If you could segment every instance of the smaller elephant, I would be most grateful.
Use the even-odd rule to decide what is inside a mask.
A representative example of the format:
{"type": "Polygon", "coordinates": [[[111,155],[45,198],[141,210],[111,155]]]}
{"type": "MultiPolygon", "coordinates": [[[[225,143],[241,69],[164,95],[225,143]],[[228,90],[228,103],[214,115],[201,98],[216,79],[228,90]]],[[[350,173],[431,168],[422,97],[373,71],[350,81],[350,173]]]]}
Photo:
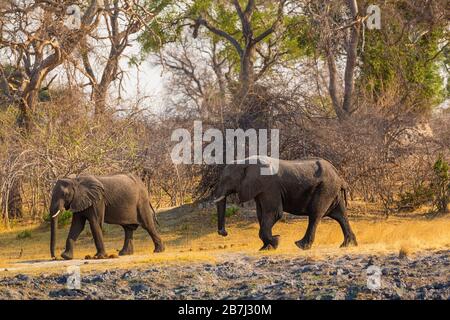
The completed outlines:
{"type": "Polygon", "coordinates": [[[55,259],[56,229],[59,213],[69,209],[73,214],[70,230],[66,242],[65,251],[60,255],[65,259],[73,259],[73,247],[75,242],[85,226],[88,220],[97,251],[95,258],[107,258],[104,244],[102,230],[103,223],[121,225],[125,233],[124,244],[118,255],[133,255],[133,233],[140,225],[148,232],[154,243],[155,247],[154,252],[164,252],[164,245],[156,229],[156,219],[155,214],[151,209],[148,192],[142,181],[137,177],[131,174],[120,174],[107,176],[98,176],[88,175],[62,179],[58,180],[53,188],[50,207],[51,223],[51,234],[50,247],[51,257],[55,259]]]}
{"type": "Polygon", "coordinates": [[[215,191],[215,201],[217,205],[218,225],[218,233],[224,237],[228,234],[225,228],[225,213],[227,196],[237,193],[240,203],[254,199],[256,203],[256,212],[260,228],[259,236],[263,243],[261,250],[276,249],[279,243],[279,235],[272,235],[272,229],[275,223],[282,217],[283,211],[300,216],[308,216],[308,225],[306,233],[302,239],[295,242],[300,249],[307,249],[311,248],[319,222],[324,217],[330,217],[338,222],[344,235],[344,241],[341,246],[357,245],[356,237],[351,229],[346,212],[346,194],[347,184],[338,174],[334,166],[329,162],[320,158],[311,158],[293,161],[281,160],[268,157],[257,156],[226,165],[223,170],[215,191]],[[272,174],[268,175],[262,174],[262,169],[269,170],[272,174]]]}

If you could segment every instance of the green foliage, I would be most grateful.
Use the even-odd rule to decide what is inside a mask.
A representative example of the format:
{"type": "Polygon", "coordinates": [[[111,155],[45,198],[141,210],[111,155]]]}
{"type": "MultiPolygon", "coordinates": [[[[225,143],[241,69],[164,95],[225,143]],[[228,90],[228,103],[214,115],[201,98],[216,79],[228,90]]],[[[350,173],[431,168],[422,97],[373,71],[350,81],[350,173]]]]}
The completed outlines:
{"type": "Polygon", "coordinates": [[[439,156],[433,167],[433,171],[434,175],[431,185],[434,195],[434,200],[433,204],[438,212],[447,212],[448,208],[447,209],[450,196],[450,188],[449,167],[449,163],[444,159],[442,155],[439,156]]]}
{"type": "Polygon", "coordinates": [[[25,230],[17,234],[17,239],[21,240],[24,239],[31,238],[32,236],[32,234],[30,230],[25,230]]]}
{"type": "MultiPolygon", "coordinates": [[[[216,28],[227,33],[236,39],[244,49],[246,40],[242,36],[242,26],[236,9],[230,1],[201,0],[193,1],[165,1],[157,20],[155,18],[145,31],[138,39],[142,48],[142,57],[149,53],[156,52],[168,44],[181,42],[184,35],[192,35],[195,22],[198,18],[203,18],[216,28]]],[[[311,46],[304,48],[299,48],[297,32],[298,28],[303,25],[296,14],[292,14],[284,17],[282,24],[285,30],[279,35],[271,34],[261,42],[261,46],[268,46],[270,42],[277,42],[282,53],[279,59],[289,60],[311,49],[311,46]]],[[[255,38],[272,26],[277,16],[278,6],[278,1],[259,1],[250,21],[255,38]]],[[[223,38],[211,32],[203,27],[199,27],[199,37],[221,45],[217,47],[219,56],[227,58],[229,64],[233,66],[232,72],[239,73],[240,66],[238,54],[233,46],[223,38]]],[[[241,1],[241,5],[244,9],[248,2],[241,1]]],[[[138,60],[134,59],[133,64],[138,60]]],[[[272,48],[274,43],[271,43],[272,48]]]]}
{"type": "MultiPolygon", "coordinates": [[[[225,217],[228,218],[234,216],[239,213],[239,207],[234,205],[230,205],[232,206],[227,207],[225,211],[225,217]]],[[[217,221],[217,212],[215,209],[211,214],[211,219],[213,223],[216,223],[217,221]]]]}
{"type": "Polygon", "coordinates": [[[68,210],[61,213],[60,214],[58,218],[58,224],[60,227],[65,226],[70,224],[72,219],[72,215],[73,215],[71,211],[68,210]]]}
{"type": "Polygon", "coordinates": [[[418,208],[423,205],[431,203],[433,200],[433,191],[430,187],[425,185],[423,182],[414,187],[412,191],[408,191],[399,194],[398,209],[402,211],[410,210],[414,210],[418,208]]]}
{"type": "Polygon", "coordinates": [[[143,33],[138,38],[144,55],[151,52],[156,52],[166,44],[177,41],[180,37],[182,27],[180,23],[176,23],[183,20],[183,11],[187,9],[184,1],[162,0],[155,1],[149,1],[146,10],[153,12],[158,13],[158,18],[151,21],[146,27],[143,33]]]}
{"type": "Polygon", "coordinates": [[[184,205],[185,204],[188,204],[193,203],[194,199],[193,199],[192,195],[186,195],[183,200],[184,205]]]}
{"type": "Polygon", "coordinates": [[[239,212],[239,207],[233,205],[231,206],[226,208],[225,213],[225,217],[231,217],[235,215],[239,212]]]}
{"type": "MultiPolygon", "coordinates": [[[[420,17],[415,16],[420,9],[421,5],[413,11],[406,1],[387,1],[381,6],[382,18],[382,26],[380,30],[365,30],[361,37],[358,47],[358,71],[355,75],[355,84],[362,92],[364,96],[372,100],[375,105],[381,100],[384,104],[387,98],[394,98],[389,103],[394,106],[398,103],[419,113],[428,112],[443,101],[448,94],[449,88],[444,88],[444,78],[441,71],[444,62],[448,64],[448,48],[442,47],[444,39],[448,38],[447,26],[437,22],[432,23],[427,19],[424,6],[420,17]]],[[[325,60],[326,52],[322,46],[329,36],[321,27],[322,22],[311,16],[306,8],[304,14],[293,18],[293,28],[287,28],[286,32],[288,35],[282,44],[296,42],[295,54],[288,57],[288,59],[296,59],[308,56],[315,56],[325,60]]],[[[337,4],[335,9],[330,11],[333,16],[334,23],[342,23],[342,10],[345,6],[337,4]]],[[[338,52],[343,53],[345,49],[345,43],[338,44],[342,35],[337,31],[332,31],[337,33],[333,42],[338,52]]],[[[337,56],[337,63],[346,61],[341,57],[337,56]]],[[[361,3],[364,8],[365,4],[361,3]]]]}
{"type": "MultiPolygon", "coordinates": [[[[73,214],[70,210],[65,210],[58,215],[58,227],[63,227],[69,225],[71,222],[73,214]]],[[[49,223],[50,221],[51,223],[51,218],[50,214],[46,214],[44,217],[44,221],[49,223]]]]}
{"type": "Polygon", "coordinates": [[[432,204],[434,208],[437,212],[446,212],[450,196],[450,186],[449,163],[444,159],[442,155],[440,155],[431,169],[431,178],[429,183],[422,182],[413,188],[413,190],[402,193],[399,196],[398,206],[399,210],[413,210],[418,208],[423,205],[432,204]]]}
{"type": "Polygon", "coordinates": [[[391,15],[387,13],[383,16],[384,24],[390,26],[379,30],[368,30],[365,34],[365,42],[364,51],[360,53],[362,63],[361,68],[361,74],[358,80],[359,85],[376,100],[382,97],[385,92],[392,88],[402,88],[401,92],[409,92],[407,99],[410,105],[414,105],[417,112],[427,112],[443,101],[445,95],[444,82],[440,72],[444,56],[440,54],[439,42],[446,37],[442,26],[411,25],[411,29],[405,32],[404,21],[410,11],[401,8],[395,9],[396,15],[391,15]],[[423,30],[428,30],[423,34],[423,30]]]}
{"type": "Polygon", "coordinates": [[[297,26],[294,28],[288,28],[287,31],[290,34],[286,37],[288,42],[293,48],[295,44],[295,49],[292,49],[296,56],[300,57],[305,56],[313,56],[317,52],[319,39],[319,34],[313,25],[312,25],[310,20],[304,17],[298,17],[300,18],[292,20],[292,24],[297,26]]]}

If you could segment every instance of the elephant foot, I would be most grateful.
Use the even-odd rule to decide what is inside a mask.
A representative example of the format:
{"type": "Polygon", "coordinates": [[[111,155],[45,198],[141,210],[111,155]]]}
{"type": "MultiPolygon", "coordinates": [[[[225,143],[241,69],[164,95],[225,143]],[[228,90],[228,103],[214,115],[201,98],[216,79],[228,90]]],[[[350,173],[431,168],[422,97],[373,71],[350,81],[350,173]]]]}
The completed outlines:
{"type": "Polygon", "coordinates": [[[341,245],[340,247],[342,248],[345,247],[354,246],[358,246],[358,244],[356,239],[353,235],[353,237],[349,237],[344,239],[344,241],[341,245]]]}
{"type": "Polygon", "coordinates": [[[119,251],[118,255],[121,256],[129,255],[133,255],[134,251],[133,248],[129,248],[129,247],[127,248],[123,248],[123,249],[119,251]]]}
{"type": "Polygon", "coordinates": [[[267,245],[262,245],[264,246],[259,249],[261,251],[268,251],[275,250],[275,248],[270,244],[265,244],[267,245]]]}
{"type": "Polygon", "coordinates": [[[280,235],[275,235],[269,243],[266,244],[266,242],[260,249],[260,251],[270,250],[274,250],[278,248],[280,235]]]}
{"type": "Polygon", "coordinates": [[[312,244],[312,243],[303,239],[295,242],[296,246],[303,250],[307,250],[311,248],[312,244]]]}
{"type": "Polygon", "coordinates": [[[99,252],[101,253],[96,253],[93,258],[96,259],[108,259],[108,254],[107,256],[106,252],[99,252]]]}
{"type": "Polygon", "coordinates": [[[66,260],[72,260],[73,258],[73,253],[68,251],[64,251],[61,255],[62,258],[66,260]]]}
{"type": "Polygon", "coordinates": [[[165,250],[165,246],[162,244],[158,244],[160,245],[155,245],[155,248],[153,252],[156,253],[164,252],[165,250]]]}

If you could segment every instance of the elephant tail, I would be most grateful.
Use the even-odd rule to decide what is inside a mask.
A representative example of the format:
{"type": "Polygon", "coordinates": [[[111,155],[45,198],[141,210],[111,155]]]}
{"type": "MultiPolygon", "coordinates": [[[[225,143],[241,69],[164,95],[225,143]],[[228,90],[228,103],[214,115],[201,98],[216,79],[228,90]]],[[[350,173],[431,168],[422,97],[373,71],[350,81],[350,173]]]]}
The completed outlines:
{"type": "Polygon", "coordinates": [[[344,180],[343,183],[341,187],[341,191],[345,204],[346,209],[348,206],[347,194],[348,186],[348,185],[344,180]]]}
{"type": "Polygon", "coordinates": [[[151,209],[153,212],[153,218],[156,225],[160,226],[159,221],[158,221],[156,216],[156,212],[153,207],[150,201],[149,200],[149,205],[151,209]]]}
{"type": "Polygon", "coordinates": [[[345,207],[347,208],[348,207],[347,194],[347,190],[344,188],[341,189],[342,191],[345,203],[345,207]]]}

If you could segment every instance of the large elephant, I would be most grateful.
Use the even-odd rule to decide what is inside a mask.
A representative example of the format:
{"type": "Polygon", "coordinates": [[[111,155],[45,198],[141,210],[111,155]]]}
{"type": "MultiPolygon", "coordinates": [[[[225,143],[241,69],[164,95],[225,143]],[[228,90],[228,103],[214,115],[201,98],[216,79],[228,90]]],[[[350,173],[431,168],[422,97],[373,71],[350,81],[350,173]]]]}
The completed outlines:
{"type": "Polygon", "coordinates": [[[226,199],[229,194],[237,193],[240,203],[255,199],[257,215],[260,227],[259,236],[263,243],[261,250],[276,249],[279,242],[279,235],[272,235],[272,227],[282,216],[283,211],[296,215],[309,217],[307,231],[303,238],[295,243],[300,249],[309,249],[314,241],[315,232],[321,218],[327,216],[337,221],[342,229],[344,236],[344,241],[341,246],[357,245],[356,237],[352,231],[346,213],[346,192],[347,184],[338,174],[334,166],[327,161],[320,158],[312,158],[293,161],[280,160],[267,157],[254,157],[257,163],[253,164],[249,163],[249,158],[225,166],[215,191],[215,201],[217,205],[218,223],[218,233],[223,236],[228,236],[225,227],[225,219],[226,199]],[[261,174],[262,167],[266,170],[273,170],[272,175],[265,175],[261,174]]]}
{"type": "Polygon", "coordinates": [[[60,255],[65,259],[72,259],[74,243],[84,228],[86,220],[89,221],[90,228],[92,233],[97,251],[95,258],[105,258],[106,254],[102,234],[103,223],[122,225],[125,232],[125,239],[123,247],[118,255],[128,255],[133,254],[133,233],[140,224],[148,232],[154,243],[155,247],[154,252],[164,252],[164,246],[155,226],[156,217],[151,210],[148,192],[142,181],[136,176],[129,174],[120,174],[108,176],[94,176],[90,175],[61,179],[57,181],[53,189],[50,208],[51,220],[51,234],[50,249],[52,258],[55,258],[56,229],[59,213],[65,210],[71,210],[73,214],[70,230],[67,238],[65,251],[60,255]]]}

